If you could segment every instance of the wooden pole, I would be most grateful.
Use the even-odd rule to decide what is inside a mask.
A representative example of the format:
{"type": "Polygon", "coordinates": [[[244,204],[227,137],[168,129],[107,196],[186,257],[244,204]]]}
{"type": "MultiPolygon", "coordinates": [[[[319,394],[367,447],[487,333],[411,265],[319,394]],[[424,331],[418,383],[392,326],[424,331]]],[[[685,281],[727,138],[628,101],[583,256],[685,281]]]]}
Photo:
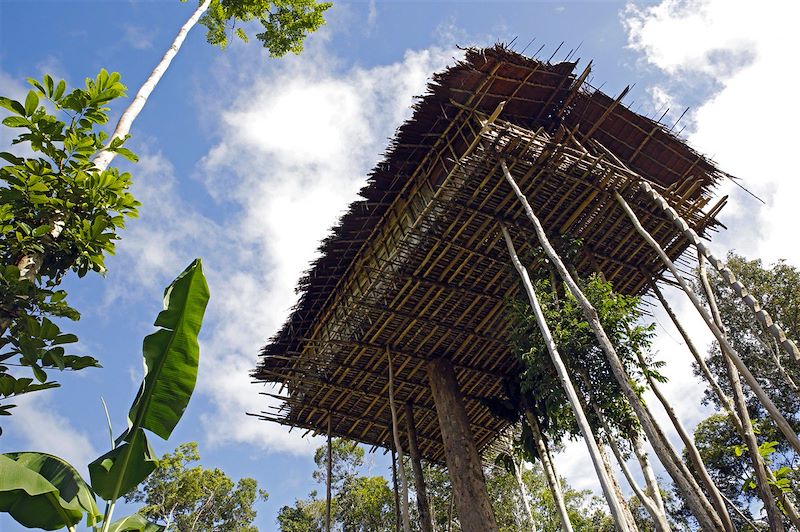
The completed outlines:
{"type": "Polygon", "coordinates": [[[657,455],[683,495],[689,507],[701,526],[709,530],[722,530],[722,523],[697,483],[679,457],[667,438],[662,432],[656,421],[642,403],[637,393],[632,386],[628,375],[619,357],[600,323],[597,312],[572,278],[564,264],[549,241],[540,222],[534,213],[526,197],[521,191],[511,175],[504,161],[501,161],[501,168],[506,179],[516,194],[535,230],[538,241],[570,291],[581,307],[582,311],[608,360],[610,368],[622,391],[638,418],[657,455]]]}
{"type": "Polygon", "coordinates": [[[410,523],[408,499],[408,485],[404,467],[404,456],[399,434],[398,419],[394,397],[394,380],[393,367],[390,350],[387,346],[386,352],[388,367],[389,379],[388,386],[391,416],[392,420],[392,430],[395,447],[397,453],[400,484],[402,493],[400,501],[401,514],[403,527],[404,532],[411,532],[410,523]]]}
{"type": "Polygon", "coordinates": [[[466,532],[497,532],[498,529],[487,491],[481,462],[469,424],[462,397],[452,365],[448,359],[439,358],[428,361],[427,368],[428,379],[435,403],[455,504],[462,530],[466,532]]]}
{"type": "Polygon", "coordinates": [[[523,406],[525,417],[531,430],[539,457],[542,464],[543,471],[557,508],[562,527],[565,532],[572,532],[573,530],[559,480],[554,465],[550,459],[550,455],[546,444],[536,415],[532,410],[527,400],[523,397],[523,406]]]}
{"type": "Polygon", "coordinates": [[[421,459],[417,439],[417,435],[412,403],[410,401],[405,403],[405,418],[407,431],[409,454],[411,460],[415,483],[417,505],[420,516],[420,527],[422,532],[433,532],[432,522],[424,477],[421,463],[421,459]]]}
{"type": "Polygon", "coordinates": [[[332,414],[329,412],[327,423],[327,442],[326,485],[326,509],[325,528],[326,532],[331,532],[331,515],[332,493],[332,414]]]}
{"type": "MultiPolygon", "coordinates": [[[[731,357],[723,354],[734,398],[735,405],[742,424],[742,435],[747,446],[755,476],[758,493],[763,502],[771,532],[784,530],[782,518],[771,489],[766,472],[766,465],[761,455],[758,443],[753,430],[743,391],[739,374],[736,368],[731,362],[731,357]]],[[[724,332],[724,327],[718,309],[715,296],[708,280],[703,254],[698,253],[699,271],[702,286],[708,301],[714,321],[718,328],[724,332]]],[[[721,346],[721,350],[725,351],[725,347],[721,346]]]]}
{"type": "Polygon", "coordinates": [[[401,525],[400,508],[398,484],[397,477],[396,454],[393,443],[391,447],[392,473],[393,487],[395,503],[395,530],[399,532],[401,525]]]}
{"type": "Polygon", "coordinates": [[[625,531],[629,530],[622,508],[613,490],[612,482],[603,464],[598,445],[569,376],[567,369],[562,360],[545,319],[526,268],[522,264],[518,257],[509,233],[503,224],[499,224],[513,264],[521,278],[539,328],[551,359],[555,367],[562,386],[566,393],[580,430],[586,444],[605,497],[617,526],[620,530],[625,531]]]}
{"type": "Polygon", "coordinates": [[[647,490],[656,503],[661,512],[666,516],[666,509],[657,479],[651,465],[647,454],[644,447],[644,441],[641,433],[638,428],[633,430],[629,437],[632,449],[636,457],[646,483],[647,490]]]}
{"type": "Polygon", "coordinates": [[[664,197],[645,181],[639,181],[638,186],[667,216],[682,233],[684,237],[698,249],[709,261],[753,313],[764,328],[768,330],[773,337],[792,358],[796,362],[800,362],[800,350],[792,340],[787,338],[782,328],[774,322],[768,312],[760,307],[759,303],[742,283],[738,281],[732,271],[726,266],[724,262],[715,257],[698,235],[667,201],[664,197]]]}
{"type": "Polygon", "coordinates": [[[800,453],[800,440],[792,427],[771,400],[728,341],[698,297],[691,289],[673,262],[666,254],[657,241],[644,229],[635,213],[619,193],[615,192],[615,197],[632,222],[637,231],[659,255],[661,259],[671,272],[691,301],[721,346],[723,354],[730,359],[771,417],[792,447],[800,453]]]}

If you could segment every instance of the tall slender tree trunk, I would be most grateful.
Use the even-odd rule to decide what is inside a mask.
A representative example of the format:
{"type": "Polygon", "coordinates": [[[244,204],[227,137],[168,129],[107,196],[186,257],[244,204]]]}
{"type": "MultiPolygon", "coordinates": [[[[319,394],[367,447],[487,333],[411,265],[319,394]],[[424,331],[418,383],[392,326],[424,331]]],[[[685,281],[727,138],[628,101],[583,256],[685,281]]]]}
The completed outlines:
{"type": "Polygon", "coordinates": [[[526,268],[522,265],[517,255],[511,238],[505,226],[501,224],[501,230],[514,266],[521,277],[539,328],[543,336],[549,354],[558,374],[561,384],[567,395],[578,425],[586,444],[605,497],[618,528],[623,531],[630,530],[623,509],[620,505],[615,493],[612,482],[604,466],[598,445],[580,402],[579,398],[559,353],[543,314],[526,268]]]}
{"type": "Polygon", "coordinates": [[[657,241],[644,229],[636,215],[624,199],[616,191],[614,195],[632,222],[637,231],[659,255],[662,261],[666,265],[689,298],[721,346],[724,356],[730,360],[745,379],[748,385],[775,422],[789,443],[796,451],[800,453],[800,440],[792,427],[768,396],[721,331],[698,297],[691,289],[673,262],[666,254],[657,241]]]}
{"type": "Polygon", "coordinates": [[[405,403],[405,417],[409,451],[415,483],[417,505],[420,516],[420,524],[421,532],[432,532],[432,523],[427,493],[421,461],[421,457],[418,444],[416,426],[413,409],[413,405],[410,401],[405,403]]]}
{"type": "Polygon", "coordinates": [[[331,516],[332,494],[332,416],[329,411],[327,426],[327,450],[326,473],[326,503],[325,526],[325,532],[331,532],[331,516]]]}
{"type": "Polygon", "coordinates": [[[523,399],[523,407],[526,419],[531,430],[539,457],[541,462],[546,481],[553,497],[559,516],[562,525],[562,529],[566,532],[571,532],[573,531],[560,482],[553,463],[537,417],[528,404],[527,400],[523,399]]]}
{"type": "Polygon", "coordinates": [[[792,358],[796,363],[800,363],[800,350],[792,340],[787,338],[782,328],[774,322],[768,312],[762,308],[756,299],[742,283],[738,281],[732,271],[726,266],[724,262],[715,257],[697,234],[667,201],[645,181],[639,181],[638,185],[644,192],[667,216],[682,233],[687,240],[697,247],[698,251],[708,258],[713,266],[752,312],[760,323],[792,358]]]}
{"type": "Polygon", "coordinates": [[[389,398],[392,423],[392,431],[394,440],[395,448],[397,452],[399,476],[401,489],[401,494],[400,505],[403,528],[404,532],[411,532],[410,523],[408,497],[408,484],[405,471],[403,458],[404,456],[399,433],[398,420],[394,398],[394,380],[393,367],[390,350],[387,346],[386,353],[388,366],[389,382],[389,398]]]}
{"type": "MultiPolygon", "coordinates": [[[[731,357],[723,355],[734,396],[735,405],[742,424],[742,434],[745,440],[756,480],[758,494],[763,502],[771,532],[784,530],[783,522],[781,514],[777,507],[766,473],[766,465],[759,451],[758,443],[753,430],[742,387],[740,377],[735,366],[731,362],[731,357]]],[[[703,253],[698,253],[699,270],[702,286],[707,298],[715,324],[724,332],[724,327],[718,309],[715,296],[708,280],[703,253]]],[[[725,347],[720,345],[721,350],[725,351],[725,347]]]]}
{"type": "MultiPolygon", "coordinates": [[[[114,140],[118,138],[124,138],[130,131],[132,125],[146,103],[149,97],[179,51],[188,33],[195,25],[209,7],[211,0],[204,0],[193,13],[180,29],[173,42],[149,76],[139,89],[132,101],[122,114],[111,137],[107,146],[114,140]]],[[[108,150],[103,150],[94,161],[96,169],[101,172],[107,169],[116,154],[108,150]]]]}
{"type": "Polygon", "coordinates": [[[642,403],[638,395],[631,385],[630,378],[614,348],[601,325],[596,311],[570,275],[562,261],[550,243],[539,220],[535,215],[526,197],[522,193],[510,173],[505,162],[501,160],[501,167],[505,177],[525,209],[526,214],[534,227],[538,241],[577,301],[608,360],[611,369],[626,398],[631,405],[662,463],[683,495],[690,509],[702,526],[709,530],[720,530],[723,526],[712,506],[678,456],[654,419],[642,403]]]}
{"type": "Polygon", "coordinates": [[[528,494],[527,488],[525,485],[522,473],[522,459],[518,465],[513,443],[513,438],[510,434],[506,434],[503,438],[506,446],[506,452],[510,459],[513,467],[513,472],[519,493],[520,501],[520,505],[525,516],[525,520],[526,524],[529,529],[535,529],[535,525],[528,494]]]}
{"type": "Polygon", "coordinates": [[[641,433],[637,430],[633,430],[629,435],[629,439],[633,452],[636,457],[646,483],[646,492],[652,497],[662,514],[666,516],[666,507],[664,503],[659,484],[651,465],[646,451],[644,445],[644,441],[641,433]]]}

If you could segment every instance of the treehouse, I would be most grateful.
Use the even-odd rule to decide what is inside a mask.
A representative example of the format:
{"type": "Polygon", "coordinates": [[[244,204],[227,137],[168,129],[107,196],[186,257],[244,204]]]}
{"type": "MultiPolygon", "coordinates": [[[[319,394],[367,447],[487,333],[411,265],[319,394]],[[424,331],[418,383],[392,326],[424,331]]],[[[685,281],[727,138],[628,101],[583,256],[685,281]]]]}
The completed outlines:
{"type": "Polygon", "coordinates": [[[534,213],[548,239],[564,236],[579,240],[582,246],[572,263],[580,276],[601,272],[620,293],[640,295],[648,292],[668,267],[658,248],[680,271],[690,267],[681,257],[697,236],[704,237],[721,225],[716,218],[726,200],[712,201],[714,186],[727,175],[675,136],[665,125],[629,110],[622,101],[627,89],[614,98],[589,85],[590,65],[578,71],[576,62],[551,63],[530,58],[498,45],[491,48],[467,50],[463,61],[435,75],[426,95],[416,101],[412,118],[400,127],[383,160],[372,171],[367,185],[321,246],[320,255],[299,283],[300,299],[281,330],[268,342],[252,375],[257,382],[280,384],[279,405],[257,414],[261,419],[390,449],[397,447],[411,451],[411,459],[447,463],[453,482],[456,506],[465,530],[491,530],[478,455],[506,429],[508,421],[492,415],[485,400],[504,399],[504,380],[521,370],[510,348],[507,301],[526,295],[510,255],[529,258],[541,242],[529,220],[528,208],[534,213]],[[642,238],[640,228],[652,237],[657,247],[642,238]]]}

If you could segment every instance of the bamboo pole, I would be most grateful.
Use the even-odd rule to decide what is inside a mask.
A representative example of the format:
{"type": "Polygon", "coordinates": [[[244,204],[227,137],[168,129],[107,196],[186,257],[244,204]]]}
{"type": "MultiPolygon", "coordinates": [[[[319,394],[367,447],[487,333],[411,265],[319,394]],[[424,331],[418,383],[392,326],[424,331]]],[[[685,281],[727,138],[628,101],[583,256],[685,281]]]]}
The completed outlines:
{"type": "Polygon", "coordinates": [[[332,414],[329,412],[327,424],[327,453],[326,476],[326,507],[325,528],[326,532],[331,532],[331,514],[332,492],[332,414]]]}
{"type": "Polygon", "coordinates": [[[673,262],[667,255],[655,239],[644,229],[635,213],[619,193],[615,192],[615,197],[632,222],[637,231],[661,257],[662,262],[666,265],[687,295],[722,347],[723,354],[730,359],[777,425],[790,444],[796,451],[800,453],[800,440],[789,423],[767,395],[716,324],[697,296],[691,289],[673,262]]]}
{"type": "Polygon", "coordinates": [[[411,532],[409,513],[408,494],[408,485],[404,467],[403,452],[400,440],[396,407],[394,400],[394,382],[393,367],[390,350],[387,346],[386,352],[388,367],[389,379],[389,396],[392,424],[392,431],[399,464],[399,476],[402,495],[400,502],[401,504],[401,513],[403,528],[404,532],[411,532]]]}
{"type": "Polygon", "coordinates": [[[682,462],[654,419],[642,403],[633,387],[621,361],[600,323],[596,311],[572,278],[558,255],[548,240],[544,230],[525,196],[521,191],[511,175],[504,161],[501,161],[501,168],[506,179],[525,209],[526,214],[533,225],[539,242],[573,295],[579,303],[585,316],[608,360],[612,371],[624,394],[631,405],[662,463],[684,496],[689,507],[697,519],[700,525],[710,530],[718,530],[722,528],[721,521],[691,474],[682,462]]]}
{"type": "Polygon", "coordinates": [[[800,350],[794,342],[788,338],[782,328],[774,322],[768,312],[760,306],[758,302],[743,284],[737,280],[733,272],[726,266],[724,262],[715,257],[698,235],[667,201],[664,197],[645,181],[639,181],[638,186],[667,216],[682,233],[684,237],[698,249],[709,261],[753,313],[759,322],[773,337],[792,358],[796,362],[800,362],[800,350]]]}
{"type": "Polygon", "coordinates": [[[565,532],[572,532],[573,530],[569,516],[560,482],[546,444],[536,415],[532,410],[527,400],[523,396],[523,407],[526,419],[531,430],[539,457],[542,464],[543,471],[557,508],[562,527],[565,532]]]}
{"type": "Polygon", "coordinates": [[[727,530],[733,532],[734,528],[724,500],[718,488],[710,476],[699,452],[692,439],[680,421],[671,405],[653,379],[646,371],[646,363],[641,353],[637,351],[637,358],[647,381],[654,394],[662,405],[683,443],[697,475],[711,497],[711,501],[714,505],[727,530]]]}
{"type": "Polygon", "coordinates": [[[521,278],[531,306],[536,318],[537,324],[543,336],[548,352],[555,367],[563,388],[567,395],[578,425],[586,444],[605,497],[617,526],[623,532],[630,530],[622,508],[613,490],[611,481],[604,467],[597,442],[579,400],[566,368],[556,346],[541,309],[527,270],[521,263],[517,255],[510,235],[504,225],[500,224],[501,230],[514,266],[521,278]]]}
{"type": "MultiPolygon", "coordinates": [[[[731,358],[725,347],[721,345],[732,389],[736,408],[742,422],[742,435],[747,446],[756,480],[757,490],[764,505],[771,532],[784,530],[782,519],[768,481],[765,462],[760,452],[749,415],[739,375],[736,368],[731,362],[731,358]]],[[[699,271],[702,286],[707,298],[715,324],[718,328],[724,332],[724,327],[718,309],[715,296],[708,279],[703,255],[698,251],[699,271]]]]}
{"type": "Polygon", "coordinates": [[[420,527],[422,532],[432,532],[433,528],[426,488],[421,462],[421,458],[417,441],[417,435],[412,402],[405,402],[405,417],[407,432],[409,452],[415,479],[416,495],[416,499],[420,517],[420,527]]]}

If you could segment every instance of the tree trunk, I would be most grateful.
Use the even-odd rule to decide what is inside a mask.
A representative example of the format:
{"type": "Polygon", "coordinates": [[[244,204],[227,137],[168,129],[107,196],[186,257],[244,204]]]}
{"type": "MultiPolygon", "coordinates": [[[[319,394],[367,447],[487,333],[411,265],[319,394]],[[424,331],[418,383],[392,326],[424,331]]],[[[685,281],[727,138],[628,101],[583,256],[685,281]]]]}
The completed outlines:
{"type": "Polygon", "coordinates": [[[666,508],[657,479],[649,461],[649,459],[644,447],[644,442],[641,434],[637,429],[629,435],[629,439],[633,452],[636,457],[646,483],[648,495],[652,497],[662,514],[666,515],[666,508]]]}
{"type": "Polygon", "coordinates": [[[428,379],[434,399],[455,503],[463,532],[497,532],[498,528],[486,488],[482,465],[472,434],[460,391],[452,365],[447,359],[440,358],[429,361],[427,365],[428,379]]]}
{"type": "MultiPolygon", "coordinates": [[[[107,147],[111,145],[112,141],[118,138],[124,138],[129,132],[134,121],[138,116],[156,86],[169,67],[171,62],[181,47],[188,33],[209,7],[211,0],[204,0],[180,29],[173,42],[147,79],[138,90],[133,100],[122,114],[113,133],[109,139],[107,147]]],[[[106,170],[117,153],[106,149],[100,153],[94,162],[97,170],[101,172],[106,170]]]]}
{"type": "Polygon", "coordinates": [[[524,521],[529,530],[535,530],[535,524],[530,504],[528,492],[523,479],[522,470],[522,459],[518,465],[515,453],[512,435],[507,433],[503,438],[506,448],[507,454],[511,461],[513,469],[513,473],[519,493],[521,510],[524,514],[524,521]]]}
{"type": "Polygon", "coordinates": [[[521,278],[526,291],[539,328],[542,334],[549,354],[558,374],[560,382],[568,397],[579,428],[583,436],[606,499],[618,528],[623,531],[629,530],[623,509],[620,505],[614,492],[612,482],[604,467],[598,445],[566,368],[556,346],[544,317],[527,271],[518,258],[510,235],[505,227],[501,224],[501,230],[514,266],[521,278]]]}
{"type": "Polygon", "coordinates": [[[703,254],[753,313],[761,324],[775,339],[796,363],[800,363],[800,350],[792,340],[787,338],[784,331],[778,324],[774,323],[767,311],[761,308],[758,302],[742,283],[738,281],[732,271],[721,261],[715,257],[693,229],[680,216],[659,193],[644,181],[640,181],[638,184],[648,197],[661,208],[688,241],[696,246],[699,252],[703,254]]]}
{"type": "Polygon", "coordinates": [[[389,398],[392,423],[392,431],[394,440],[395,448],[397,452],[399,476],[401,489],[401,513],[403,528],[404,532],[411,532],[410,523],[408,497],[408,485],[404,465],[404,456],[400,440],[396,407],[394,399],[394,390],[393,367],[390,351],[387,347],[386,352],[388,366],[389,382],[389,398]]]}
{"type": "MultiPolygon", "coordinates": [[[[755,475],[758,493],[763,502],[771,532],[784,530],[782,518],[769,484],[766,472],[766,465],[759,451],[759,446],[753,430],[746,404],[740,378],[736,368],[731,362],[731,357],[723,355],[734,396],[735,405],[742,423],[742,434],[745,440],[755,475]]],[[[699,270],[702,286],[705,292],[714,321],[717,327],[724,332],[724,327],[719,314],[714,293],[709,283],[703,254],[698,252],[699,270]]],[[[725,347],[720,345],[724,353],[725,347]]]]}
{"type": "Polygon", "coordinates": [[[526,198],[522,193],[511,175],[504,160],[501,165],[504,175],[522,204],[528,217],[534,226],[538,240],[573,295],[579,303],[586,318],[609,362],[612,371],[623,392],[634,411],[659,458],[683,495],[689,507],[701,525],[709,530],[718,530],[722,528],[720,519],[716,515],[712,507],[689,472],[681,462],[673,448],[641,401],[633,387],[623,365],[600,323],[596,311],[572,278],[558,255],[550,243],[539,221],[526,198]]]}
{"type": "Polygon", "coordinates": [[[691,289],[674,264],[658,243],[643,227],[635,214],[625,200],[615,191],[615,197],[631,220],[637,231],[659,255],[687,295],[722,347],[722,351],[726,358],[730,359],[779,428],[792,447],[800,454],[800,440],[789,423],[770,399],[716,324],[697,296],[691,289]]]}
{"type": "Polygon", "coordinates": [[[331,513],[332,491],[332,416],[329,411],[327,427],[327,452],[326,475],[326,507],[325,528],[326,532],[331,532],[331,513]]]}
{"type": "Polygon", "coordinates": [[[560,482],[553,463],[550,458],[550,455],[539,424],[538,419],[525,399],[523,399],[523,405],[525,416],[531,430],[547,483],[553,497],[564,532],[569,532],[573,531],[560,482]]]}
{"type": "Polygon", "coordinates": [[[405,407],[409,454],[411,460],[415,481],[417,506],[420,514],[420,527],[422,532],[432,532],[432,523],[427,493],[421,462],[421,458],[418,446],[417,435],[412,402],[406,402],[405,407]]]}

